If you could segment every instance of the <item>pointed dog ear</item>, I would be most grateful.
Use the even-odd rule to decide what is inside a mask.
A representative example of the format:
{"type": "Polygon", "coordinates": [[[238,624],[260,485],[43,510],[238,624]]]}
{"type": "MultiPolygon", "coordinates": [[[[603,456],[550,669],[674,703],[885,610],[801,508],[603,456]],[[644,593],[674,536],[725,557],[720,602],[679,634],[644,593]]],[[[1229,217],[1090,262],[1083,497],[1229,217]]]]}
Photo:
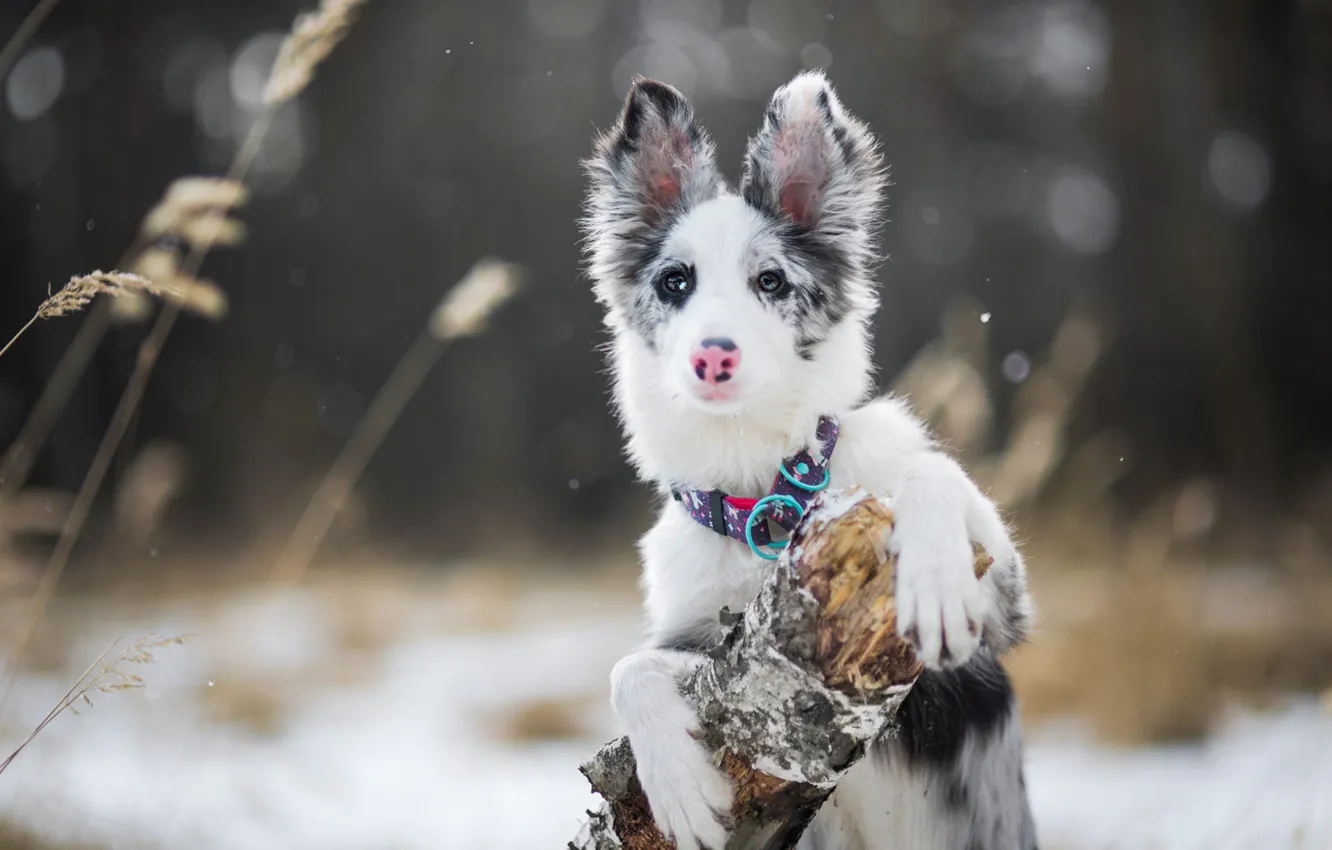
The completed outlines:
{"type": "Polygon", "coordinates": [[[719,183],[714,161],[714,147],[706,133],[695,121],[693,108],[681,93],[667,84],[639,77],[633,81],[616,124],[596,140],[593,156],[584,163],[590,182],[587,200],[587,224],[593,235],[636,226],[655,226],[675,209],[685,209],[717,194],[719,183]]]}
{"type": "Polygon", "coordinates": [[[741,191],[747,203],[778,218],[831,235],[859,233],[869,238],[880,213],[886,176],[876,140],[867,127],[845,110],[821,72],[803,72],[774,93],[766,112],[763,126],[747,147],[741,191]]]}

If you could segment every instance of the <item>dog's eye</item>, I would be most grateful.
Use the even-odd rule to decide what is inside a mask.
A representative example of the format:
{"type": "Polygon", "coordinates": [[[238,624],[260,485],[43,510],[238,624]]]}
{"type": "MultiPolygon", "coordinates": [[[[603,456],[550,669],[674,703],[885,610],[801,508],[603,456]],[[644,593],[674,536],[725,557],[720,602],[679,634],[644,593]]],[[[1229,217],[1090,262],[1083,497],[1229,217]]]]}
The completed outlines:
{"type": "Polygon", "coordinates": [[[664,294],[671,296],[678,296],[687,293],[691,287],[690,277],[681,270],[674,270],[665,274],[660,280],[659,285],[664,294]]]}
{"type": "Polygon", "coordinates": [[[763,292],[771,294],[779,292],[785,287],[786,281],[779,271],[765,271],[758,276],[757,282],[759,287],[763,292]]]}

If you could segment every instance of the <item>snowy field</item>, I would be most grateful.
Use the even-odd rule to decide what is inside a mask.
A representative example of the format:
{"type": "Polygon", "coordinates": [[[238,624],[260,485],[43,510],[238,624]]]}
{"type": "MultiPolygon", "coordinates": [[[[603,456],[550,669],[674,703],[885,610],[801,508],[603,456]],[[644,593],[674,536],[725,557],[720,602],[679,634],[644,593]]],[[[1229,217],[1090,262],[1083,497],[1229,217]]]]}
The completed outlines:
{"type": "MultiPolygon", "coordinates": [[[[532,590],[498,617],[477,616],[496,601],[465,594],[342,588],[336,601],[319,589],[283,595],[238,592],[206,603],[174,604],[170,616],[142,612],[122,622],[98,622],[68,646],[68,665],[81,669],[116,636],[193,634],[186,645],[161,651],[156,664],[143,669],[146,689],[100,696],[94,709],[63,716],[0,777],[0,818],[52,841],[100,848],[294,850],[449,848],[520,850],[562,847],[593,800],[575,766],[616,731],[605,705],[606,677],[613,662],[635,644],[640,629],[630,596],[532,590]]],[[[1029,730],[1029,784],[1044,846],[1056,850],[1327,850],[1332,847],[1332,716],[1310,699],[1259,715],[1235,716],[1203,746],[1115,751],[1092,745],[1072,722],[1029,730]]],[[[1,739],[8,744],[43,715],[70,683],[70,674],[23,677],[5,709],[1,739]]]]}

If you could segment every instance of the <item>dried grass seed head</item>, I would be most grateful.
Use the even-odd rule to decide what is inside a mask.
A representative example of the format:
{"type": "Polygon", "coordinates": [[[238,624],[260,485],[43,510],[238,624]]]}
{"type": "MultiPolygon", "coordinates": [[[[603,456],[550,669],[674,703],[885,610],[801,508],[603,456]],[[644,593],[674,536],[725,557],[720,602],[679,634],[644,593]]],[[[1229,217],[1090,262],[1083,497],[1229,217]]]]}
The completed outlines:
{"type": "MultiPolygon", "coordinates": [[[[176,251],[162,247],[149,247],[136,260],[134,270],[149,281],[147,291],[192,313],[214,321],[222,319],[228,311],[228,301],[225,294],[215,283],[185,275],[180,268],[179,257],[176,251]]],[[[137,318],[129,310],[147,305],[137,304],[123,312],[127,319],[137,318]]]]}
{"type": "Polygon", "coordinates": [[[286,102],[302,92],[309,84],[317,67],[343,38],[365,0],[323,0],[316,10],[298,15],[289,34],[283,41],[264,91],[264,104],[272,106],[286,102]]]}
{"type": "Polygon", "coordinates": [[[221,288],[212,281],[178,275],[160,286],[157,294],[164,299],[195,315],[214,321],[218,321],[225,317],[229,308],[227,297],[221,288]]]}
{"type": "Polygon", "coordinates": [[[202,214],[182,216],[174,232],[196,249],[210,249],[216,246],[230,246],[239,244],[245,239],[246,231],[244,224],[235,219],[229,217],[223,212],[210,211],[202,214]]]}
{"type": "Polygon", "coordinates": [[[151,281],[136,274],[113,271],[105,272],[98,270],[88,274],[71,278],[59,291],[49,297],[38,307],[37,318],[48,319],[62,316],[82,310],[99,294],[118,296],[127,291],[150,291],[151,281]]]}
{"type": "Polygon", "coordinates": [[[136,324],[147,320],[152,315],[152,299],[140,292],[128,291],[111,301],[110,312],[112,320],[121,324],[136,324]]]}
{"type": "Polygon", "coordinates": [[[489,317],[522,287],[522,271],[517,265],[495,258],[484,258],[476,263],[466,276],[448,292],[432,314],[429,326],[430,334],[441,341],[473,335],[483,330],[489,317]]]}
{"type": "Polygon", "coordinates": [[[242,182],[228,178],[191,176],[176,179],[168,189],[163,202],[179,207],[189,209],[233,209],[244,205],[248,199],[248,190],[242,182]]]}
{"type": "Polygon", "coordinates": [[[235,245],[244,239],[245,231],[243,224],[227,216],[230,211],[244,204],[248,199],[248,191],[243,184],[231,179],[204,177],[189,177],[176,180],[168,188],[163,198],[146,216],[141,227],[141,238],[155,240],[170,235],[182,238],[196,248],[210,248],[216,245],[235,245]]]}

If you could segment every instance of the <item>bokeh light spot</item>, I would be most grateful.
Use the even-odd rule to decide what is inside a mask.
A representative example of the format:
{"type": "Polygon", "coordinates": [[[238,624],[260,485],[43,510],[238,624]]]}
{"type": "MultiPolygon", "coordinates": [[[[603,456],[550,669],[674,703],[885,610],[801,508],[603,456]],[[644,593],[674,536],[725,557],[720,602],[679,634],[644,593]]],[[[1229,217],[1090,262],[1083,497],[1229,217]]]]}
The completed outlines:
{"type": "Polygon", "coordinates": [[[1103,253],[1109,249],[1117,237],[1119,228],[1119,208],[1117,198],[1101,178],[1089,172],[1080,170],[1069,170],[1054,178],[1047,195],[1046,212],[1049,225],[1059,240],[1067,247],[1079,253],[1091,255],[1103,253]]]}
{"type": "Polygon", "coordinates": [[[1021,383],[1030,375],[1031,364],[1027,355],[1021,351],[1013,351],[1006,355],[1002,363],[1001,370],[1005,379],[1013,383],[1021,383]]]}
{"type": "Polygon", "coordinates": [[[1083,99],[1098,95],[1105,87],[1108,77],[1112,29],[1104,13],[1086,0],[1074,0],[1056,5],[1045,10],[1036,34],[1036,45],[1030,57],[1031,72],[1041,79],[1049,90],[1064,97],[1083,99]]]}
{"type": "Polygon", "coordinates": [[[804,46],[800,52],[800,58],[803,66],[808,69],[826,69],[831,66],[833,59],[831,51],[823,44],[819,42],[813,42],[804,46]]]}
{"type": "Polygon", "coordinates": [[[25,54],[13,67],[6,82],[6,98],[9,110],[14,117],[22,121],[30,121],[43,115],[55,102],[62,92],[65,81],[65,65],[60,52],[53,47],[38,47],[25,54]]]}
{"type": "Polygon", "coordinates": [[[1247,134],[1232,129],[1217,134],[1210,144],[1207,161],[1207,171],[1213,186],[1224,201],[1236,210],[1249,211],[1257,208],[1264,202],[1270,190],[1272,174],[1271,160],[1264,147],[1247,134]]]}

